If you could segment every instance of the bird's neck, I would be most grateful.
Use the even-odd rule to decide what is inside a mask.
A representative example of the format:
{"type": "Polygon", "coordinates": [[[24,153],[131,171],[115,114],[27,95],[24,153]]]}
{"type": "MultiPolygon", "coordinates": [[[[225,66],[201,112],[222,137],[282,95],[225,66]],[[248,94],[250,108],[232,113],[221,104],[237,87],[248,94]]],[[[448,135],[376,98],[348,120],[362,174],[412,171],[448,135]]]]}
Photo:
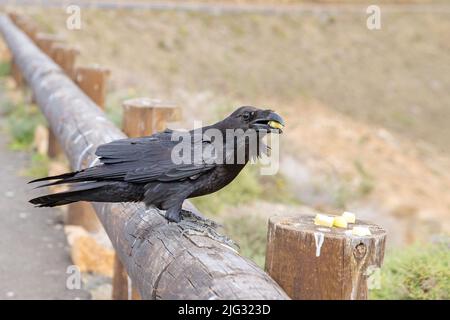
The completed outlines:
{"type": "MultiPolygon", "coordinates": [[[[222,146],[224,159],[224,163],[231,164],[235,164],[245,166],[250,159],[254,159],[260,156],[266,146],[262,141],[262,135],[254,132],[250,133],[246,133],[242,131],[238,132],[230,128],[223,120],[212,125],[203,127],[198,133],[202,132],[201,140],[205,140],[215,142],[220,142],[215,139],[221,139],[221,145],[216,144],[216,148],[222,146]]],[[[196,133],[193,129],[192,133],[196,134],[196,133]]]]}

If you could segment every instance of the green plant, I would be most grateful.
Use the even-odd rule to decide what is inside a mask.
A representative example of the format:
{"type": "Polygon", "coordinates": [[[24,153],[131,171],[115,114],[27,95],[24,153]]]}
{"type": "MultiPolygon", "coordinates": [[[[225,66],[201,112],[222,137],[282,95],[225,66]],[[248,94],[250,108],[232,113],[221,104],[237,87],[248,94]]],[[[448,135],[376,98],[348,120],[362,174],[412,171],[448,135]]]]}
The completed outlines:
{"type": "Polygon", "coordinates": [[[6,101],[1,104],[0,114],[3,115],[7,115],[11,114],[14,109],[16,106],[15,104],[10,101],[6,101]]]}
{"type": "Polygon", "coordinates": [[[347,203],[351,200],[352,194],[352,193],[348,184],[344,181],[338,183],[338,185],[333,196],[334,196],[334,205],[338,208],[342,209],[346,208],[347,203]]]}
{"type": "Polygon", "coordinates": [[[381,270],[381,284],[379,289],[375,289],[370,292],[371,299],[450,299],[450,248],[447,240],[447,243],[433,244],[417,244],[404,248],[393,250],[387,254],[385,263],[381,270]]]}
{"type": "Polygon", "coordinates": [[[372,175],[365,169],[363,165],[359,160],[355,160],[354,165],[357,171],[360,176],[360,182],[358,186],[358,195],[359,193],[362,197],[371,193],[374,187],[374,179],[372,175]]]}
{"type": "Polygon", "coordinates": [[[45,120],[43,116],[35,106],[28,106],[22,103],[14,106],[8,116],[8,129],[12,137],[12,141],[10,147],[14,150],[19,150],[28,149],[31,145],[33,141],[35,128],[39,124],[45,123],[45,120]]]}
{"type": "Polygon", "coordinates": [[[0,61],[0,77],[4,77],[9,75],[11,71],[11,63],[8,61],[0,61]]]}
{"type": "Polygon", "coordinates": [[[246,216],[234,216],[226,218],[224,225],[226,232],[231,238],[237,242],[240,247],[240,254],[250,259],[262,268],[264,267],[267,236],[267,221],[259,216],[253,215],[246,216]]]}
{"type": "Polygon", "coordinates": [[[105,113],[108,119],[114,123],[117,127],[121,128],[122,124],[123,112],[122,108],[121,108],[114,104],[107,104],[105,108],[105,113]]]}
{"type": "Polygon", "coordinates": [[[193,198],[193,203],[202,211],[208,214],[217,214],[227,206],[236,206],[250,201],[260,197],[263,191],[254,170],[250,168],[245,168],[233,182],[223,189],[217,192],[213,195],[209,195],[204,197],[193,198]]]}
{"type": "Polygon", "coordinates": [[[27,176],[34,178],[38,178],[49,175],[48,174],[49,164],[50,160],[49,159],[46,155],[42,155],[37,153],[33,153],[32,156],[31,161],[31,165],[25,170],[24,174],[27,176]]]}
{"type": "Polygon", "coordinates": [[[260,176],[259,165],[247,165],[234,181],[224,188],[213,195],[209,195],[204,197],[194,198],[193,203],[202,211],[208,214],[218,214],[225,208],[229,206],[236,206],[256,200],[261,199],[271,202],[279,202],[293,204],[298,202],[290,189],[290,186],[285,178],[280,174],[272,176],[260,176]]]}

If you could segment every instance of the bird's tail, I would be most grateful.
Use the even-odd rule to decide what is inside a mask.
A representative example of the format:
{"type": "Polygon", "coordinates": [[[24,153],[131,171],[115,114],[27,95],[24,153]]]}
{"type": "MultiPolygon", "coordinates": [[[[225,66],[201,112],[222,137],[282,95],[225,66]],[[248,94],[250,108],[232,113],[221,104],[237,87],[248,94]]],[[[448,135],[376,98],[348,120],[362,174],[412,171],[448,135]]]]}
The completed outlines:
{"type": "Polygon", "coordinates": [[[101,182],[88,182],[78,183],[69,191],[46,195],[32,199],[29,202],[39,207],[53,207],[67,204],[79,201],[104,202],[131,202],[140,201],[143,196],[143,189],[140,185],[136,185],[123,182],[99,181],[101,182]]]}
{"type": "Polygon", "coordinates": [[[64,174],[52,176],[45,177],[33,180],[28,182],[28,183],[32,183],[45,181],[52,180],[60,180],[74,177],[76,174],[80,172],[81,171],[77,171],[73,172],[65,173],[64,174]]]}
{"type": "Polygon", "coordinates": [[[66,205],[80,200],[74,200],[79,196],[78,192],[63,192],[61,193],[51,194],[35,198],[30,200],[29,202],[37,206],[38,207],[51,207],[65,205],[66,205]]]}

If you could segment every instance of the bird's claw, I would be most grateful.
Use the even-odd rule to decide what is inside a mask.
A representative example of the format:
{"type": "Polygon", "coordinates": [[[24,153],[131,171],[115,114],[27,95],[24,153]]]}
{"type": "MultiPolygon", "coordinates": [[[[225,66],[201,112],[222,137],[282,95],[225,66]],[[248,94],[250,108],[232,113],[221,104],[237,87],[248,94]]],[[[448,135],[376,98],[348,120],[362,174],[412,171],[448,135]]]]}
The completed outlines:
{"type": "Polygon", "coordinates": [[[177,224],[182,231],[182,235],[201,235],[206,236],[210,238],[226,245],[229,247],[235,247],[239,248],[238,244],[231,239],[226,236],[219,233],[216,229],[222,226],[214,221],[199,216],[189,211],[182,210],[182,215],[183,219],[177,224]]]}
{"type": "Polygon", "coordinates": [[[214,221],[200,216],[190,211],[182,209],[181,212],[181,216],[182,220],[179,222],[190,222],[205,226],[211,227],[211,228],[215,229],[223,227],[222,225],[214,221]]]}

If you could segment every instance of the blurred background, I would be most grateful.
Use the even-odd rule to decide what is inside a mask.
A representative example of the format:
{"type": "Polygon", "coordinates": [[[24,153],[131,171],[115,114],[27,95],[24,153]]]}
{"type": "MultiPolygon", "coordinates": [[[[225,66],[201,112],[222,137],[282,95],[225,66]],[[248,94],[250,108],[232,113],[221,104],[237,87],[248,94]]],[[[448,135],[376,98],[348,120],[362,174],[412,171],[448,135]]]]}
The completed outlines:
{"type": "MultiPolygon", "coordinates": [[[[194,6],[186,6],[186,1],[157,1],[158,7],[147,6],[153,1],[104,1],[81,1],[81,30],[66,29],[68,2],[44,1],[7,3],[2,9],[31,15],[44,31],[59,34],[80,49],[79,61],[83,64],[98,64],[111,70],[108,85],[106,109],[110,119],[120,126],[123,100],[143,96],[174,102],[183,109],[183,122],[170,124],[172,128],[191,128],[195,119],[210,123],[221,119],[238,106],[253,105],[274,109],[286,119],[286,127],[282,137],[280,173],[274,176],[260,176],[257,166],[249,167],[228,187],[214,195],[193,200],[194,204],[209,217],[222,222],[226,233],[240,244],[242,253],[263,267],[268,217],[274,215],[323,212],[334,214],[349,211],[388,229],[388,245],[380,289],[371,290],[371,298],[388,299],[448,299],[450,290],[449,270],[450,192],[450,7],[447,1],[420,0],[372,1],[381,7],[381,29],[371,31],[367,26],[366,2],[349,0],[335,1],[266,0],[252,1],[196,1],[194,6]]],[[[9,149],[26,152],[28,159],[18,174],[29,176],[44,176],[57,165],[36,151],[36,128],[45,123],[38,111],[28,107],[29,93],[15,87],[8,75],[9,65],[7,47],[2,43],[1,84],[2,129],[10,136],[9,149]]]]}

